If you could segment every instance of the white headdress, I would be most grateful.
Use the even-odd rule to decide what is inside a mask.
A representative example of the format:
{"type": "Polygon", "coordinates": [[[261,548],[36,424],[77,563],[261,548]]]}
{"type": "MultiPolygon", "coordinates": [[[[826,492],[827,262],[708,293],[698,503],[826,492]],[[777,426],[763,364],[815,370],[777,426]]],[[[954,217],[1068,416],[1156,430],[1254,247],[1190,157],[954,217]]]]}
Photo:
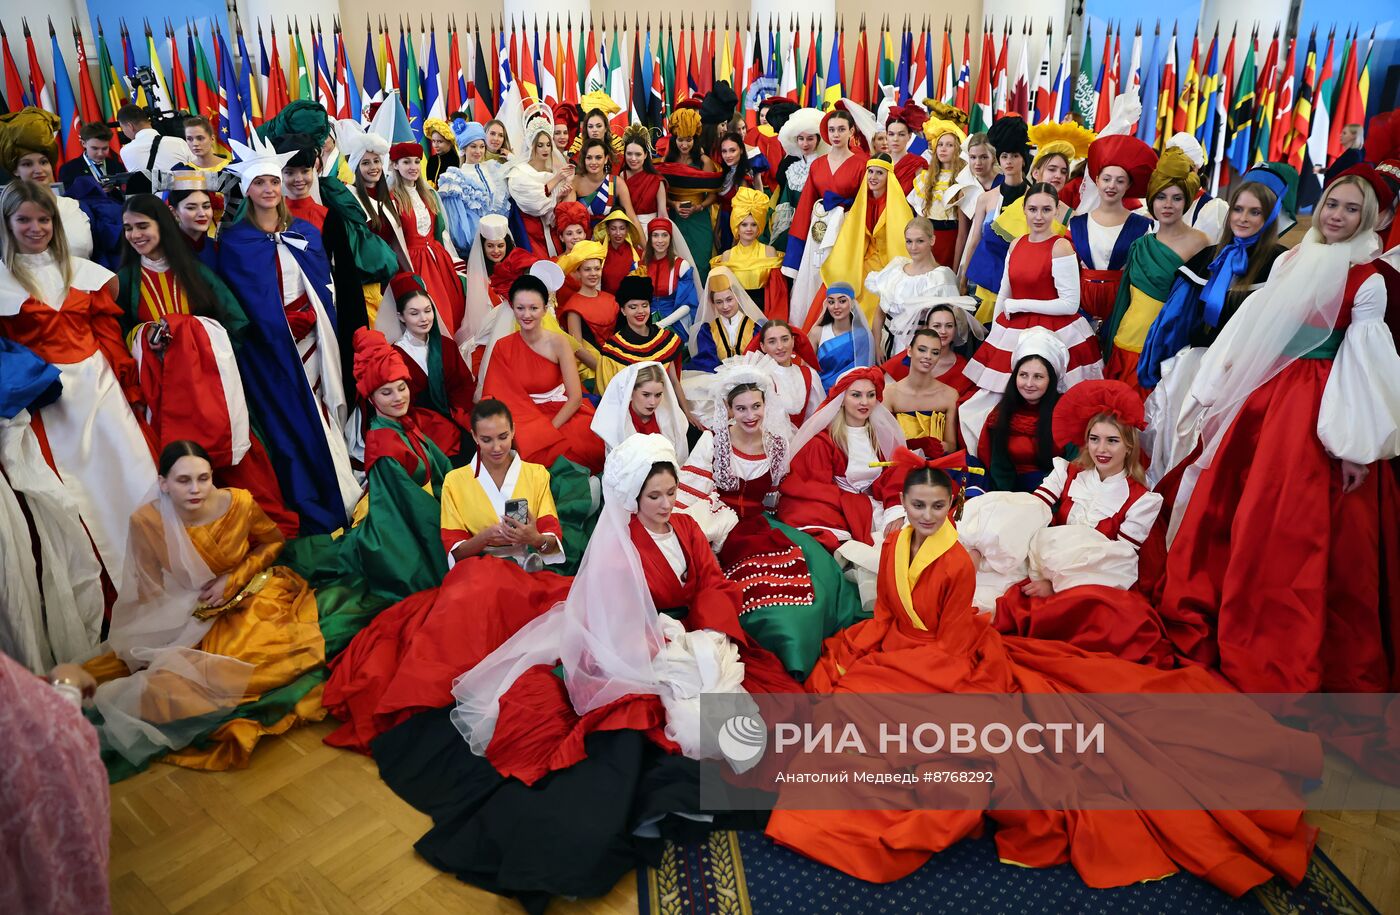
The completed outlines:
{"type": "Polygon", "coordinates": [[[239,176],[241,192],[246,195],[254,180],[263,176],[275,176],[280,179],[284,166],[298,153],[297,149],[278,154],[270,141],[265,140],[254,132],[246,145],[230,138],[229,145],[237,160],[226,167],[239,176]]]}
{"type": "Polygon", "coordinates": [[[478,222],[478,235],[482,240],[497,241],[510,237],[509,221],[504,216],[497,214],[489,214],[482,217],[478,222]]]}
{"type": "Polygon", "coordinates": [[[651,366],[661,370],[663,393],[655,415],[661,432],[673,445],[681,462],[690,454],[687,439],[688,422],[677,398],[671,379],[664,366],[652,361],[643,361],[626,367],[609,381],[597,407],[590,427],[611,449],[615,449],[628,437],[636,433],[631,421],[631,401],[638,375],[644,367],[651,366]]]}
{"type": "Polygon", "coordinates": [[[829,147],[822,136],[821,125],[823,114],[820,110],[813,108],[801,108],[791,114],[778,132],[778,138],[784,150],[788,155],[801,156],[801,151],[797,144],[797,137],[801,134],[813,134],[818,136],[819,140],[813,155],[825,152],[829,147]]]}
{"type": "Polygon", "coordinates": [[[387,156],[390,146],[388,140],[379,134],[367,131],[359,122],[351,119],[340,119],[334,123],[337,143],[348,164],[352,174],[358,174],[358,167],[364,155],[370,152],[376,153],[382,157],[387,156]]]}
{"type": "Polygon", "coordinates": [[[709,402],[704,409],[704,416],[707,426],[716,433],[729,426],[728,396],[734,388],[746,384],[756,384],[763,394],[765,402],[763,430],[767,434],[791,440],[794,430],[778,394],[775,378],[780,367],[772,358],[760,351],[735,356],[723,361],[712,375],[707,392],[709,402]]]}
{"type": "Polygon", "coordinates": [[[1054,333],[1043,327],[1029,327],[1020,333],[1013,349],[1012,362],[1013,371],[1023,358],[1034,356],[1042,358],[1054,370],[1058,383],[1058,390],[1062,392],[1066,390],[1066,374],[1070,358],[1068,349],[1063,341],[1054,333]]]}
{"type": "Polygon", "coordinates": [[[1205,154],[1201,144],[1194,135],[1184,132],[1178,132],[1167,141],[1166,148],[1179,148],[1188,158],[1197,170],[1205,164],[1205,154]]]}
{"type": "MultiPolygon", "coordinates": [[[[692,356],[697,355],[699,333],[701,328],[718,317],[718,313],[712,301],[710,293],[717,279],[723,278],[729,280],[729,289],[735,293],[739,304],[739,312],[747,316],[759,326],[765,323],[767,318],[754,302],[733,272],[726,266],[715,266],[709,273],[704,289],[701,290],[698,310],[693,323],[690,344],[690,352],[692,356]]],[[[680,238],[679,233],[675,233],[672,238],[680,238]]]]}

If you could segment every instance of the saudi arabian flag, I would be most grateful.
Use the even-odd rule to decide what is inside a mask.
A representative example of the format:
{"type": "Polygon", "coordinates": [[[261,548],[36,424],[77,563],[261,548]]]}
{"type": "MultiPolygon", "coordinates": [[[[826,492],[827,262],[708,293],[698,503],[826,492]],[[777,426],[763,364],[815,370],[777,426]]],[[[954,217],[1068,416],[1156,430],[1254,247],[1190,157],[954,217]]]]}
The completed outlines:
{"type": "Polygon", "coordinates": [[[1091,39],[1091,28],[1087,21],[1080,67],[1074,81],[1073,96],[1073,110],[1079,117],[1081,123],[1092,127],[1095,122],[1097,108],[1094,89],[1093,54],[1091,39]]]}

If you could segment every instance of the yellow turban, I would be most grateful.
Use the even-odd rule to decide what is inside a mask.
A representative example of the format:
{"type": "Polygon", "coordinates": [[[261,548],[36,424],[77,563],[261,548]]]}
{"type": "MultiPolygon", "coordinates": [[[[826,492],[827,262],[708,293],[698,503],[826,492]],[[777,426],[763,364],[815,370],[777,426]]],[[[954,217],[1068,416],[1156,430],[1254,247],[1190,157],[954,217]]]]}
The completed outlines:
{"type": "Polygon", "coordinates": [[[1183,150],[1175,147],[1168,147],[1162,154],[1148,181],[1146,201],[1150,213],[1152,200],[1164,189],[1171,186],[1176,186],[1182,189],[1188,205],[1193,201],[1200,187],[1200,179],[1190,158],[1183,150]]]}
{"type": "Polygon", "coordinates": [[[1089,146],[1097,136],[1094,132],[1071,121],[1061,122],[1045,122],[1030,127],[1028,131],[1029,142],[1037,148],[1031,170],[1038,168],[1046,156],[1060,154],[1071,164],[1087,155],[1089,146]]]}
{"type": "Polygon", "coordinates": [[[699,112],[692,108],[680,108],[673,112],[668,121],[669,130],[673,137],[681,138],[697,136],[700,130],[701,122],[699,112]]]}
{"type": "Polygon", "coordinates": [[[439,135],[444,139],[455,144],[455,137],[450,125],[444,120],[436,118],[429,118],[424,121],[423,129],[425,137],[429,137],[435,133],[439,135]]]}
{"type": "Polygon", "coordinates": [[[967,134],[959,125],[952,121],[934,117],[926,121],[923,128],[924,137],[930,145],[935,145],[943,134],[953,134],[960,146],[966,142],[967,134]]]}
{"type": "Polygon", "coordinates": [[[584,240],[575,244],[570,251],[558,259],[558,267],[567,275],[574,273],[584,262],[595,259],[603,262],[607,255],[607,248],[600,242],[589,240],[584,240]]]}
{"type": "Polygon", "coordinates": [[[753,188],[741,187],[736,192],[731,203],[730,228],[737,235],[741,222],[747,217],[753,217],[757,224],[759,233],[762,233],[766,225],[770,200],[768,195],[753,188]]]}
{"type": "Polygon", "coordinates": [[[30,106],[9,114],[0,115],[0,166],[13,174],[23,156],[36,152],[44,153],[56,168],[58,162],[58,147],[54,137],[60,124],[58,117],[37,107],[30,106]]]}
{"type": "Polygon", "coordinates": [[[579,99],[578,106],[586,114],[594,110],[599,110],[606,116],[610,117],[621,110],[617,103],[607,93],[600,91],[594,91],[586,94],[579,99]]]}

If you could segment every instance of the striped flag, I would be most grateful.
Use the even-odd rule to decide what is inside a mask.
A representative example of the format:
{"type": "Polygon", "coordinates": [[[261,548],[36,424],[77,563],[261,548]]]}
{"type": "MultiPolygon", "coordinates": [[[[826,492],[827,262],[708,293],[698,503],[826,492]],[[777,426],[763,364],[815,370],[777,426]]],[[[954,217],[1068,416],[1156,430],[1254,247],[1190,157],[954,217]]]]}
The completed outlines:
{"type": "Polygon", "coordinates": [[[1034,119],[1031,123],[1038,123],[1053,120],[1054,104],[1050,74],[1052,47],[1052,37],[1050,24],[1047,20],[1047,28],[1033,86],[1031,90],[1030,98],[1034,119]]]}
{"type": "Polygon", "coordinates": [[[1048,119],[1059,122],[1066,122],[1071,114],[1074,95],[1072,85],[1074,74],[1072,69],[1071,52],[1073,42],[1072,31],[1067,30],[1063,44],[1061,60],[1058,66],[1053,87],[1051,112],[1048,119]]]}
{"type": "Polygon", "coordinates": [[[1177,91],[1177,78],[1176,55],[1178,44],[1176,26],[1174,22],[1172,33],[1167,45],[1165,61],[1162,69],[1157,108],[1158,126],[1158,138],[1163,148],[1174,132],[1174,116],[1177,91]]]}
{"type": "Polygon", "coordinates": [[[1328,137],[1328,164],[1334,161],[1344,150],[1341,144],[1341,132],[1348,124],[1363,124],[1364,112],[1359,93],[1358,62],[1358,32],[1351,35],[1349,47],[1345,49],[1339,82],[1337,88],[1328,137]]]}
{"type": "Polygon", "coordinates": [[[1263,66],[1258,73],[1256,91],[1257,103],[1255,117],[1252,164],[1257,164],[1267,159],[1268,153],[1273,144],[1271,139],[1274,110],[1274,96],[1279,44],[1277,25],[1263,66]]]}
{"type": "Polygon", "coordinates": [[[1200,77],[1199,72],[1199,32],[1193,35],[1191,56],[1177,99],[1173,120],[1173,133],[1180,132],[1195,133],[1195,117],[1198,100],[1200,77]]]}
{"type": "Polygon", "coordinates": [[[1306,146],[1309,155],[1314,165],[1325,165],[1329,163],[1328,144],[1332,99],[1335,89],[1335,78],[1332,61],[1335,31],[1334,27],[1329,33],[1327,46],[1317,80],[1317,87],[1312,106],[1312,118],[1306,146]]]}
{"type": "Polygon", "coordinates": [[[1007,105],[1007,111],[1017,114],[1030,124],[1030,98],[1029,57],[1030,51],[1027,27],[1023,26],[1015,78],[1011,82],[1007,105]]]}
{"type": "Polygon", "coordinates": [[[1316,68],[1316,25],[1310,34],[1301,77],[1298,84],[1297,94],[1293,109],[1290,131],[1285,144],[1285,152],[1288,163],[1302,174],[1308,135],[1312,117],[1312,101],[1315,90],[1316,68]]]}
{"type": "Polygon", "coordinates": [[[167,19],[165,26],[165,34],[170,46],[171,66],[171,79],[173,87],[173,100],[177,110],[187,111],[192,110],[189,94],[189,84],[181,62],[174,27],[167,19]]]}
{"type": "MultiPolygon", "coordinates": [[[[281,64],[279,43],[275,29],[275,21],[272,21],[270,31],[271,52],[269,56],[266,71],[267,88],[266,97],[265,116],[273,116],[286,106],[290,101],[285,73],[281,64]]],[[[367,47],[373,46],[371,40],[367,47]]]]}
{"type": "Polygon", "coordinates": [[[1293,114],[1294,100],[1294,73],[1296,50],[1296,37],[1289,38],[1284,70],[1276,88],[1273,124],[1271,130],[1271,141],[1267,156],[1268,161],[1280,161],[1286,159],[1293,114]]]}
{"type": "Polygon", "coordinates": [[[423,89],[423,110],[426,118],[445,119],[449,113],[443,93],[436,43],[435,25],[430,21],[428,39],[427,64],[423,89]]]}
{"type": "Polygon", "coordinates": [[[60,46],[50,16],[48,23],[51,40],[51,49],[54,77],[54,86],[59,124],[60,149],[63,160],[68,160],[82,156],[82,147],[78,134],[81,126],[77,104],[60,46]]]}
{"type": "Polygon", "coordinates": [[[249,126],[249,130],[263,123],[262,106],[258,91],[257,78],[251,57],[248,52],[240,22],[236,22],[236,37],[241,61],[240,65],[238,89],[240,107],[249,126]]]}
{"type": "Polygon", "coordinates": [[[78,100],[79,114],[82,122],[94,122],[105,119],[89,71],[84,40],[75,20],[73,24],[73,35],[76,49],[77,69],[79,85],[78,100]]]}
{"type": "Polygon", "coordinates": [[[1200,103],[1198,109],[1196,135],[1204,150],[1212,150],[1215,131],[1220,128],[1220,120],[1218,116],[1218,98],[1223,92],[1221,71],[1217,60],[1218,42],[1218,25],[1217,32],[1212,38],[1206,61],[1201,73],[1200,103]]]}
{"type": "MultiPolygon", "coordinates": [[[[18,110],[28,105],[29,101],[22,79],[8,43],[8,37],[0,25],[0,43],[3,47],[5,86],[6,101],[11,110],[18,110]]],[[[99,19],[99,36],[101,28],[99,19]]]]}
{"type": "Polygon", "coordinates": [[[1094,83],[1092,29],[1090,22],[1086,18],[1084,40],[1080,62],[1080,67],[1074,78],[1074,99],[1073,112],[1086,127],[1094,122],[1096,103],[1094,92],[1094,83]]]}
{"type": "Polygon", "coordinates": [[[26,20],[22,19],[22,29],[25,40],[29,75],[30,95],[34,105],[54,114],[58,114],[50,93],[42,70],[38,62],[36,49],[26,20]]]}
{"type": "Polygon", "coordinates": [[[248,142],[249,126],[245,118],[238,91],[228,92],[227,87],[232,86],[236,88],[238,84],[231,53],[224,37],[216,25],[215,34],[215,44],[219,61],[219,83],[218,88],[219,110],[219,125],[221,134],[230,140],[246,144],[248,142]]]}
{"type": "Polygon", "coordinates": [[[191,75],[199,113],[210,120],[220,141],[226,138],[226,134],[219,128],[220,118],[219,83],[215,78],[214,72],[209,63],[196,28],[191,28],[189,46],[193,48],[193,55],[186,54],[191,58],[191,75]]]}
{"type": "Polygon", "coordinates": [[[954,104],[960,109],[966,111],[970,109],[972,88],[970,38],[970,16],[965,22],[965,28],[962,58],[957,77],[956,93],[954,104]]]}

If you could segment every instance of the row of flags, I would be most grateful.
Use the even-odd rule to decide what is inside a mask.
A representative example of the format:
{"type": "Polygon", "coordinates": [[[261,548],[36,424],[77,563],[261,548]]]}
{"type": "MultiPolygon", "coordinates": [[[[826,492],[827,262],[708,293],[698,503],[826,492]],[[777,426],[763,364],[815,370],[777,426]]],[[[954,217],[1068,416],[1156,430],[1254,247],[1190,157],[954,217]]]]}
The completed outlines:
{"type": "Polygon", "coordinates": [[[54,77],[50,86],[39,64],[29,23],[22,23],[28,77],[23,79],[1,25],[4,77],[0,107],[7,111],[32,104],[58,114],[64,158],[79,155],[78,129],[83,121],[110,120],[125,102],[200,113],[214,122],[222,140],[246,142],[249,132],[297,98],[318,101],[337,117],[367,121],[375,104],[397,91],[416,137],[422,139],[423,121],[465,110],[478,122],[492,117],[512,90],[526,103],[576,103],[589,93],[604,93],[617,105],[616,125],[636,121],[660,128],[677,104],[709,92],[718,81],[729,82],[750,125],[763,98],[779,95],[805,106],[827,107],[842,97],[868,108],[930,98],[968,111],[971,131],[983,130],[1003,114],[1019,114],[1031,123],[1074,117],[1095,130],[1107,125],[1116,96],[1137,93],[1143,105],[1135,133],[1158,149],[1177,131],[1195,134],[1212,161],[1242,170],[1262,160],[1327,163],[1341,153],[1341,128],[1364,120],[1374,36],[1352,28],[1340,37],[1330,31],[1321,49],[1315,28],[1295,73],[1298,37],[1274,34],[1264,50],[1257,28],[1247,36],[1232,31],[1222,51],[1220,33],[1192,36],[1190,57],[1181,56],[1175,24],[1167,38],[1158,23],[1149,36],[1108,25],[1101,42],[1086,21],[1077,69],[1071,63],[1073,35],[1063,35],[1059,59],[1053,58],[1054,34],[1023,23],[984,21],[976,40],[967,21],[957,52],[953,22],[946,20],[940,37],[927,19],[921,25],[881,23],[877,37],[860,21],[850,57],[841,20],[829,33],[821,23],[730,22],[730,18],[662,24],[560,20],[473,23],[465,32],[449,17],[442,55],[436,25],[366,20],[365,56],[358,72],[347,57],[342,24],[288,21],[280,35],[275,21],[257,22],[254,48],[236,21],[231,43],[217,23],[202,36],[197,22],[143,22],[136,35],[155,80],[150,90],[138,84],[134,36],[124,20],[118,25],[119,56],[112,55],[100,19],[96,31],[97,60],[91,63],[77,21],[71,23],[78,87],[76,94],[52,19],[48,22],[54,77]]]}

